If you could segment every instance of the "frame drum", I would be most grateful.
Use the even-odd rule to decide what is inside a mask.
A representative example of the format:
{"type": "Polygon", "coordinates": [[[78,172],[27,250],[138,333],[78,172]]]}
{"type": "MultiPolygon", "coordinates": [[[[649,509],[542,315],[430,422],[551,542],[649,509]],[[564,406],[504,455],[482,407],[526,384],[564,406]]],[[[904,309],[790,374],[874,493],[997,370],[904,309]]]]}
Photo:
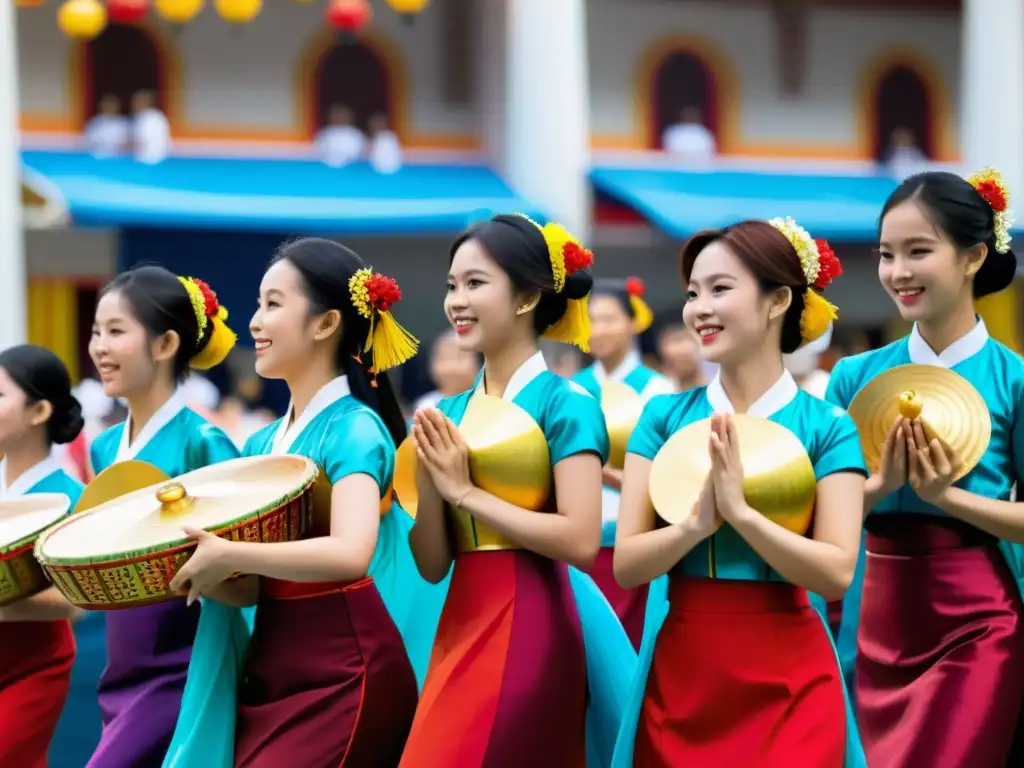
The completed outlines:
{"type": "Polygon", "coordinates": [[[163,483],[133,491],[74,515],[49,530],[36,541],[35,556],[60,592],[73,604],[84,609],[108,610],[130,608],[181,598],[168,585],[197,544],[182,533],[185,526],[201,528],[228,540],[263,543],[299,540],[313,528],[316,490],[323,475],[314,462],[299,455],[245,457],[211,465],[163,483]]]}
{"type": "Polygon", "coordinates": [[[22,497],[0,502],[0,606],[4,606],[34,595],[49,586],[49,580],[33,556],[34,543],[40,534],[67,514],[71,504],[70,498],[63,494],[33,494],[22,497]]]}

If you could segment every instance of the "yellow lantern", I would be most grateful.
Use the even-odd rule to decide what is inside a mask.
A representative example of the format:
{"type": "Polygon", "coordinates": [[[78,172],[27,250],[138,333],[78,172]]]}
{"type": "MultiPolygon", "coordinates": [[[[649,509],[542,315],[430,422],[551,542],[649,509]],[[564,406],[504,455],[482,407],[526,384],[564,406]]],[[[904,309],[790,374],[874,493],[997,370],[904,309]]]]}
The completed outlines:
{"type": "Polygon", "coordinates": [[[204,0],[155,0],[155,7],[158,13],[167,21],[176,24],[184,24],[195,18],[203,8],[204,0]]]}
{"type": "Polygon", "coordinates": [[[262,0],[215,0],[214,4],[217,12],[224,20],[234,24],[244,24],[252,21],[260,12],[262,8],[262,0]]]}
{"type": "Polygon", "coordinates": [[[68,0],[58,9],[57,20],[59,28],[69,37],[88,40],[96,37],[105,29],[107,22],[107,15],[106,6],[95,0],[68,0]]]}
{"type": "Polygon", "coordinates": [[[407,15],[416,14],[424,10],[429,3],[429,0],[387,0],[388,5],[396,12],[400,14],[407,15]]]}

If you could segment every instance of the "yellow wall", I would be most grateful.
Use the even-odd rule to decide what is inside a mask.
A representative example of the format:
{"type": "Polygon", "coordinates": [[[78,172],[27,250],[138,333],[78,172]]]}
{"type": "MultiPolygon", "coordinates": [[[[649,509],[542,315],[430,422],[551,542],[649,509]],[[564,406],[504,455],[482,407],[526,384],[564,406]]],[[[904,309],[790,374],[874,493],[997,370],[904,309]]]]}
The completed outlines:
{"type": "Polygon", "coordinates": [[[991,336],[1019,354],[1022,352],[1020,298],[1021,281],[1016,280],[1002,292],[985,297],[977,302],[977,308],[986,325],[991,336]]]}
{"type": "Polygon", "coordinates": [[[79,362],[77,317],[77,286],[74,280],[57,278],[30,278],[29,283],[28,306],[28,342],[48,348],[60,357],[67,367],[73,383],[79,380],[79,362]]]}

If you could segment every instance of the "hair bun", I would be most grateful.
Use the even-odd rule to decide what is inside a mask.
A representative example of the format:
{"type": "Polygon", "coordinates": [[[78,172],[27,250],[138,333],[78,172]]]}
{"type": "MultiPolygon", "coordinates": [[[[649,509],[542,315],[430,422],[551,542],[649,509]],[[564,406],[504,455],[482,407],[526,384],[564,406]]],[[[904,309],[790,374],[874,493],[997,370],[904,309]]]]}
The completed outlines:
{"type": "Polygon", "coordinates": [[[67,444],[76,439],[84,427],[84,420],[82,414],[82,407],[78,399],[71,394],[67,401],[59,408],[53,403],[54,409],[48,424],[48,428],[52,442],[58,444],[67,444]]]}
{"type": "Polygon", "coordinates": [[[1015,278],[1017,269],[1017,258],[1011,248],[1002,253],[995,250],[993,243],[990,241],[990,248],[984,262],[974,278],[974,296],[979,298],[1000,292],[1009,286],[1015,278]]]}
{"type": "Polygon", "coordinates": [[[565,285],[563,289],[562,293],[567,299],[578,300],[585,298],[591,291],[593,287],[594,281],[593,277],[589,271],[581,269],[566,277],[565,285]]]}

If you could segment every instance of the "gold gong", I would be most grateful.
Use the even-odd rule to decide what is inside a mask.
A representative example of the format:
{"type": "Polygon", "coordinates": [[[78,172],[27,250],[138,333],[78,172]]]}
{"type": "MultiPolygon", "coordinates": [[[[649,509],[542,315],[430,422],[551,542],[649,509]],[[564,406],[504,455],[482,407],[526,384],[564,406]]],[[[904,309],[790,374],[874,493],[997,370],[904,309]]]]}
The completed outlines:
{"type": "MultiPolygon", "coordinates": [[[[744,496],[751,507],[781,526],[801,535],[806,534],[810,526],[814,504],[816,480],[812,464],[800,440],[791,431],[776,423],[759,417],[737,414],[733,416],[739,438],[740,455],[744,473],[744,496]]],[[[671,524],[680,523],[691,514],[711,467],[709,444],[711,418],[688,425],[676,433],[664,444],[652,463],[649,482],[649,492],[655,510],[662,519],[671,524]]]]}
{"type": "Polygon", "coordinates": [[[604,415],[610,443],[609,465],[616,469],[623,469],[627,445],[631,434],[639,419],[644,407],[644,401],[638,393],[626,384],[613,380],[605,380],[601,390],[601,405],[604,415]]]}
{"type": "Polygon", "coordinates": [[[114,464],[101,472],[86,486],[74,508],[73,513],[81,513],[131,492],[169,481],[170,477],[155,466],[143,461],[131,460],[114,464]]]}
{"type": "Polygon", "coordinates": [[[886,436],[901,415],[909,416],[918,411],[928,437],[938,437],[947,443],[961,462],[955,477],[960,479],[973,469],[984,455],[991,438],[991,419],[987,403],[968,380],[951,370],[932,365],[908,364],[893,368],[875,377],[856,395],[848,410],[858,429],[862,448],[868,468],[873,472],[878,470],[881,452],[886,436]]]}
{"type": "Polygon", "coordinates": [[[418,492],[416,482],[416,466],[417,462],[415,441],[410,433],[402,442],[397,449],[393,485],[399,505],[411,516],[415,518],[418,505],[418,492]]]}

